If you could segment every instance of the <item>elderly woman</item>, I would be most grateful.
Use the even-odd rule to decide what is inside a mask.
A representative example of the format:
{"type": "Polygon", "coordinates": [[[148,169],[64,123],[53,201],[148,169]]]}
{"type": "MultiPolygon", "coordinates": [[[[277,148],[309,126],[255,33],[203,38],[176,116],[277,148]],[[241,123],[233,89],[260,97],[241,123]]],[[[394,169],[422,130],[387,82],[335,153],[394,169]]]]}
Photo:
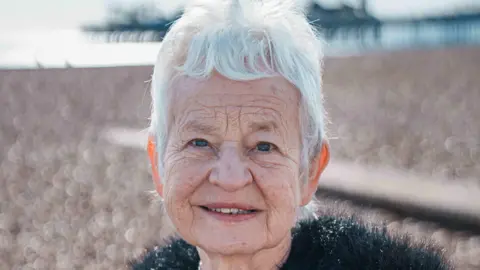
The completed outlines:
{"type": "Polygon", "coordinates": [[[152,79],[153,106],[149,149],[156,191],[162,199],[167,218],[173,224],[178,236],[165,245],[149,249],[142,257],[131,263],[133,269],[200,269],[204,270],[225,269],[449,269],[441,254],[424,244],[416,244],[388,236],[381,230],[367,228],[351,219],[342,219],[334,217],[315,217],[312,203],[320,175],[328,163],[329,153],[325,133],[321,86],[322,78],[322,58],[321,41],[302,13],[289,1],[204,1],[195,1],[173,25],[163,41],[152,79]]]}

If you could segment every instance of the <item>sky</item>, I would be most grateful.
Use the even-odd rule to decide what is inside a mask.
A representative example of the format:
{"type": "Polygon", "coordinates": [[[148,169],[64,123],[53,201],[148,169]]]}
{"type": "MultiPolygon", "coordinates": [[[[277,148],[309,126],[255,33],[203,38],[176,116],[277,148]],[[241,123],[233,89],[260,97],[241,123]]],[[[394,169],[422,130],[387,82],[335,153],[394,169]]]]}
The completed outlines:
{"type": "MultiPolygon", "coordinates": [[[[105,16],[106,12],[106,8],[109,3],[130,3],[143,1],[150,2],[155,2],[160,6],[164,6],[166,12],[176,8],[176,5],[181,5],[189,0],[80,0],[0,0],[0,31],[8,31],[14,29],[32,30],[46,28],[60,28],[64,29],[71,28],[75,28],[84,23],[89,22],[100,22],[105,16]]],[[[457,7],[472,5],[480,6],[480,0],[367,0],[369,8],[372,14],[380,18],[410,16],[417,16],[435,14],[439,14],[457,7]]],[[[343,3],[339,0],[319,0],[317,1],[329,6],[335,6],[343,3]]],[[[343,2],[355,2],[357,0],[344,0],[343,2]]],[[[307,0],[297,0],[300,1],[309,1],[307,0]]]]}

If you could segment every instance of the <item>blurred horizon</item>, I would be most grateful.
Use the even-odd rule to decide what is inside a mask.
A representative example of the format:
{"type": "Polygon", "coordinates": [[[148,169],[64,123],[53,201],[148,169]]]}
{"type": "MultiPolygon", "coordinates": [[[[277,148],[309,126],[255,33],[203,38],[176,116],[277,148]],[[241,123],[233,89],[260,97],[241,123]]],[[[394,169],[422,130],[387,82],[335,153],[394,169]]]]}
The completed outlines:
{"type": "MultiPolygon", "coordinates": [[[[180,0],[175,2],[163,0],[72,0],[68,1],[54,0],[39,1],[29,0],[5,1],[0,12],[0,68],[37,68],[75,66],[151,65],[156,57],[159,44],[167,28],[168,24],[182,9],[187,0],[180,0]],[[89,31],[85,27],[92,27],[89,31]]],[[[456,44],[480,44],[480,0],[477,4],[467,0],[440,0],[433,4],[428,0],[411,0],[401,1],[379,0],[325,0],[319,1],[297,0],[300,5],[307,6],[317,2],[316,8],[310,8],[309,19],[324,32],[327,43],[325,51],[327,56],[348,56],[372,51],[444,46],[456,44]],[[454,18],[411,24],[411,20],[458,14],[478,14],[467,18],[454,18]]]]}
{"type": "MultiPolygon", "coordinates": [[[[74,29],[89,23],[98,23],[106,20],[109,5],[123,5],[123,6],[144,4],[153,4],[167,17],[179,11],[188,0],[178,0],[172,5],[172,1],[160,0],[144,0],[140,1],[130,0],[72,0],[68,1],[56,0],[37,1],[33,0],[18,0],[14,1],[4,1],[0,10],[0,31],[26,31],[48,29],[74,29]]],[[[468,0],[440,0],[433,3],[429,0],[406,0],[402,1],[380,0],[367,0],[367,10],[371,15],[380,19],[415,18],[467,12],[474,10],[480,11],[480,2],[474,3],[468,0]]],[[[318,3],[325,7],[334,8],[344,4],[358,6],[361,1],[357,0],[322,0],[318,1],[302,0],[296,0],[301,4],[312,2],[318,3]]]]}

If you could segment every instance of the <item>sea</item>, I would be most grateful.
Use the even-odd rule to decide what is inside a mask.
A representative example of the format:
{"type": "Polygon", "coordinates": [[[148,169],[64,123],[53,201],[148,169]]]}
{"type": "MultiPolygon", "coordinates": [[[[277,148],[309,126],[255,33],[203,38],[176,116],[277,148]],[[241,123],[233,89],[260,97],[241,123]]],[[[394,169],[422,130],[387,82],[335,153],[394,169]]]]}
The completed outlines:
{"type": "MultiPolygon", "coordinates": [[[[94,38],[78,29],[70,29],[42,30],[25,30],[8,32],[0,34],[0,69],[25,69],[79,67],[101,67],[153,65],[156,60],[160,42],[137,42],[129,41],[118,43],[109,43],[104,39],[94,38]]],[[[342,29],[335,37],[325,41],[324,49],[326,57],[346,57],[378,51],[389,51],[422,48],[433,48],[451,46],[480,46],[480,20],[464,23],[452,29],[450,25],[434,23],[427,23],[415,28],[411,25],[381,25],[379,38],[375,38],[373,33],[366,33],[361,40],[348,33],[342,33],[342,29]]]]}

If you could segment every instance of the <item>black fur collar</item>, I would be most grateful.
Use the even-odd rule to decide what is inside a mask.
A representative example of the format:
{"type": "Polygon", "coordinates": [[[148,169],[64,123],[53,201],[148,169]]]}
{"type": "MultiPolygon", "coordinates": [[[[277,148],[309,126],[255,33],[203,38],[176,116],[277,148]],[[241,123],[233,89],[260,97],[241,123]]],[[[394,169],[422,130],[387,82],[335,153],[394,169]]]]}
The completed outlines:
{"type": "MultiPolygon", "coordinates": [[[[292,248],[288,258],[280,270],[293,270],[297,269],[306,270],[346,270],[350,269],[361,270],[383,270],[387,269],[406,270],[442,270],[453,269],[444,259],[443,254],[430,245],[423,243],[412,243],[406,237],[396,238],[389,236],[384,229],[367,227],[353,219],[341,219],[333,217],[322,217],[316,220],[304,221],[293,229],[293,237],[292,248]]],[[[180,239],[172,239],[168,245],[148,249],[141,259],[130,262],[131,269],[138,270],[198,270],[199,258],[196,248],[180,239]]]]}

